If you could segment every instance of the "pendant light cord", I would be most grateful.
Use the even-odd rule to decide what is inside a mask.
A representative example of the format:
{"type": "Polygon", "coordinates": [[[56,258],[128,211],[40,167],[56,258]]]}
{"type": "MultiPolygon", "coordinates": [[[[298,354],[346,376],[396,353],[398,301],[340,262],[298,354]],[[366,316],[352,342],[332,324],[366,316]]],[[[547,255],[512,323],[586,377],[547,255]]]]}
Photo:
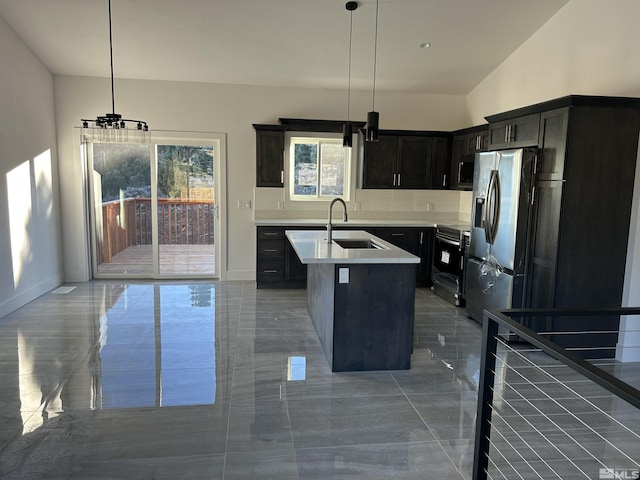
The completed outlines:
{"type": "Polygon", "coordinates": [[[377,50],[378,28],[378,18],[379,0],[376,0],[376,7],[375,24],[374,58],[373,79],[372,102],[372,111],[375,111],[375,98],[376,78],[377,56],[377,50]]]}
{"type": "Polygon", "coordinates": [[[349,45],[348,68],[348,91],[347,114],[347,121],[350,121],[350,108],[351,86],[351,74],[352,52],[352,43],[353,21],[353,9],[350,12],[350,28],[349,45]]]}
{"type": "Polygon", "coordinates": [[[108,0],[109,18],[109,38],[110,58],[111,80],[111,85],[112,107],[112,112],[115,116],[115,97],[114,80],[113,57],[112,27],[111,2],[111,0],[108,0]]]}

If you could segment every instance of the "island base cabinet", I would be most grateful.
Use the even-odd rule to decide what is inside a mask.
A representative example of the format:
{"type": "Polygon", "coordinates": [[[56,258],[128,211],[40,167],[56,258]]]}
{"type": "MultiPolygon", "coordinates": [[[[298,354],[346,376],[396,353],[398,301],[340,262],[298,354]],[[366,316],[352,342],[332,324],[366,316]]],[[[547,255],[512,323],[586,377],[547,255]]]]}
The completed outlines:
{"type": "Polygon", "coordinates": [[[385,370],[405,370],[410,368],[413,338],[416,270],[416,264],[319,264],[308,264],[308,309],[326,356],[333,372],[385,370]]]}

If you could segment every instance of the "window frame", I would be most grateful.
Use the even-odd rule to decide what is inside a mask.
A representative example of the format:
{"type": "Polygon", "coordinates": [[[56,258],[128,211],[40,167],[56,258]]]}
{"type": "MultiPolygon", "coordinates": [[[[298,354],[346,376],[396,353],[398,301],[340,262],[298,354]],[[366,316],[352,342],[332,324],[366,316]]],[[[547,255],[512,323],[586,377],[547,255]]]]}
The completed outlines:
{"type": "MultiPolygon", "coordinates": [[[[318,190],[315,196],[296,195],[294,191],[295,173],[294,158],[292,153],[294,140],[306,139],[310,141],[322,142],[324,140],[331,140],[342,145],[342,134],[331,132],[315,132],[289,131],[285,134],[284,169],[285,171],[284,195],[285,199],[289,202],[301,204],[309,204],[313,203],[320,204],[325,203],[337,197],[341,198],[348,203],[353,199],[355,192],[356,184],[356,168],[357,136],[354,135],[353,148],[341,147],[345,149],[345,157],[344,188],[343,195],[320,195],[320,186],[318,183],[318,190]]],[[[319,162],[318,171],[321,167],[319,162]]]]}

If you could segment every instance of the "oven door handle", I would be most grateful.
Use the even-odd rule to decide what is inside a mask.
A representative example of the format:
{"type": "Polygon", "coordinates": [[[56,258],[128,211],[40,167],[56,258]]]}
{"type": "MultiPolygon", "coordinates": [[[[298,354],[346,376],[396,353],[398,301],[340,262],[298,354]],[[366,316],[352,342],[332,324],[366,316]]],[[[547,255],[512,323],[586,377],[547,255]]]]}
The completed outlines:
{"type": "Polygon", "coordinates": [[[457,240],[453,240],[443,237],[436,235],[436,240],[453,246],[460,247],[461,245],[461,241],[457,240]]]}

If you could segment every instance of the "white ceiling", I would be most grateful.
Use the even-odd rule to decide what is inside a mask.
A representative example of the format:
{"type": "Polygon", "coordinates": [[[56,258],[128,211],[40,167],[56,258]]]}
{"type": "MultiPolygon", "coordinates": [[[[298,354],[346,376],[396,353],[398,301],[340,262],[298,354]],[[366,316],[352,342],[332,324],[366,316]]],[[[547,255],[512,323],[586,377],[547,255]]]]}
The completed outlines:
{"type": "MultiPolygon", "coordinates": [[[[347,87],[350,13],[345,9],[346,0],[112,0],[114,64],[114,76],[119,78],[340,89],[347,87]]],[[[440,94],[467,94],[495,68],[566,4],[568,0],[379,0],[376,90],[440,94]],[[431,49],[418,48],[422,42],[431,42],[431,49]]],[[[0,0],[0,15],[54,74],[109,77],[110,73],[109,58],[108,0],[0,0]]],[[[371,90],[373,75],[376,0],[360,0],[358,9],[353,12],[352,89],[371,90]]]]}

